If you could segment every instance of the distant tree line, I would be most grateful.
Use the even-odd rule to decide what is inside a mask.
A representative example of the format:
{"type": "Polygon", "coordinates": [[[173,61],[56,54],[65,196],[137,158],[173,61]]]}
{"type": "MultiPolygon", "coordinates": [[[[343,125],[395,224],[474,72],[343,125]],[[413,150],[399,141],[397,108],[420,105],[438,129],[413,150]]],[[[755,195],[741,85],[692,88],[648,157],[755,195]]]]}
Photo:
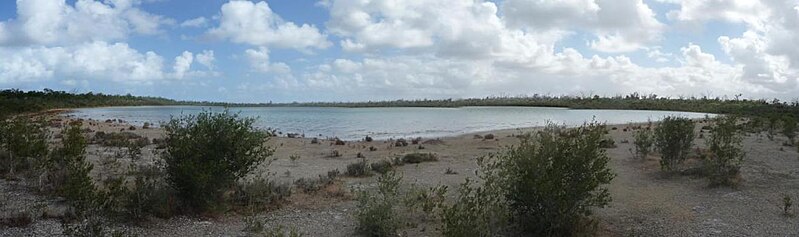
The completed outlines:
{"type": "Polygon", "coordinates": [[[40,111],[59,108],[74,108],[108,106],[176,105],[191,105],[241,107],[349,107],[353,108],[376,107],[454,107],[477,106],[522,106],[557,107],[579,109],[609,109],[677,111],[764,116],[784,116],[799,117],[799,101],[786,102],[775,99],[771,100],[761,99],[753,100],[736,98],[685,97],[673,98],[654,95],[643,95],[635,93],[610,97],[590,96],[555,96],[543,95],[504,97],[494,97],[459,99],[435,99],[351,102],[261,103],[232,103],[199,101],[180,101],[158,97],[147,97],[127,95],[110,95],[99,93],[71,93],[46,89],[42,91],[23,91],[16,89],[0,90],[0,115],[40,111]]]}

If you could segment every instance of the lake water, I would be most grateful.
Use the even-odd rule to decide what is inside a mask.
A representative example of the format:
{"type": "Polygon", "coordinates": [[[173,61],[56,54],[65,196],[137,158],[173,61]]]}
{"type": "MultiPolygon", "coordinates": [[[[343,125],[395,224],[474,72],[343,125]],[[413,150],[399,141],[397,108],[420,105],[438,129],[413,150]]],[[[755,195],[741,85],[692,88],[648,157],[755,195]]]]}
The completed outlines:
{"type": "MultiPolygon", "coordinates": [[[[707,114],[699,113],[660,111],[625,110],[579,110],[560,108],[526,107],[472,107],[450,108],[330,108],[308,107],[246,107],[244,108],[230,108],[230,112],[239,112],[242,116],[257,117],[256,125],[262,128],[274,128],[284,133],[297,133],[304,134],[308,137],[338,137],[345,140],[357,140],[369,135],[377,139],[408,137],[434,137],[451,136],[474,132],[546,125],[547,121],[563,125],[576,126],[592,120],[614,124],[636,122],[657,121],[666,116],[673,115],[691,118],[703,118],[707,114]]],[[[171,116],[179,116],[183,114],[195,114],[203,110],[222,111],[223,107],[181,106],[138,106],[136,107],[110,107],[77,109],[70,113],[79,118],[90,118],[98,120],[115,119],[122,119],[132,124],[141,125],[146,121],[156,125],[169,120],[171,116]]]]}

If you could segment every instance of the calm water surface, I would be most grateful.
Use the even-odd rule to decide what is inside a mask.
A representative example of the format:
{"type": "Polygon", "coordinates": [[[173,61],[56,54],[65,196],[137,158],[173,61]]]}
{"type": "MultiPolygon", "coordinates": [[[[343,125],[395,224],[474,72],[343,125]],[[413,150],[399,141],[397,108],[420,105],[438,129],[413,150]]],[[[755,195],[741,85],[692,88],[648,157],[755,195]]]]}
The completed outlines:
{"type": "MultiPolygon", "coordinates": [[[[674,115],[692,118],[704,118],[706,113],[697,113],[662,111],[620,110],[577,110],[561,108],[521,107],[472,107],[450,108],[328,108],[306,107],[247,107],[229,109],[233,112],[240,112],[241,116],[257,117],[256,125],[262,128],[275,128],[285,133],[291,132],[304,134],[308,137],[320,136],[325,137],[337,137],[348,140],[356,140],[368,135],[380,139],[406,137],[432,137],[451,136],[474,132],[546,125],[548,121],[569,126],[575,126],[591,120],[613,124],[636,122],[657,121],[668,115],[674,115]]],[[[179,116],[183,114],[195,114],[203,110],[222,111],[223,107],[181,106],[139,106],[135,107],[112,107],[76,109],[71,114],[79,118],[90,118],[99,120],[114,119],[122,119],[133,124],[141,125],[145,122],[159,124],[169,120],[171,116],[179,116]]]]}

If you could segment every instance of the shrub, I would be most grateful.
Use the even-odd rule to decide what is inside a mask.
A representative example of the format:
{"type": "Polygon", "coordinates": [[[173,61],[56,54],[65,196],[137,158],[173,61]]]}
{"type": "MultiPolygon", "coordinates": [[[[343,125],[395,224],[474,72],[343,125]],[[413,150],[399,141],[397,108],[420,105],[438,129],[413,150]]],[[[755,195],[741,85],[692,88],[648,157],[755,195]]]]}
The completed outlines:
{"type": "Polygon", "coordinates": [[[0,119],[0,151],[6,152],[5,156],[0,156],[0,174],[8,174],[12,177],[17,170],[29,170],[32,166],[31,159],[44,159],[48,153],[47,141],[49,133],[43,121],[32,121],[22,115],[8,121],[4,119],[0,119]]]}
{"type": "Polygon", "coordinates": [[[348,165],[347,168],[346,175],[354,177],[361,177],[370,175],[369,167],[365,159],[361,159],[361,161],[348,165]]]}
{"type": "Polygon", "coordinates": [[[92,143],[100,144],[104,146],[119,147],[127,147],[131,145],[134,145],[138,147],[143,147],[150,144],[150,140],[146,138],[131,132],[115,132],[107,133],[100,131],[96,132],[92,139],[92,143]]]}
{"type": "Polygon", "coordinates": [[[408,146],[408,142],[405,139],[401,138],[399,139],[395,142],[395,146],[398,147],[403,147],[408,146]]]}
{"type": "Polygon", "coordinates": [[[312,193],[318,191],[327,186],[333,184],[340,173],[338,169],[328,171],[326,176],[320,175],[316,179],[310,178],[300,178],[293,183],[301,190],[306,193],[312,193]]]}
{"type": "Polygon", "coordinates": [[[792,116],[786,116],[783,120],[783,127],[782,132],[789,140],[791,144],[795,143],[796,131],[797,124],[796,119],[792,116]]]}
{"type": "Polygon", "coordinates": [[[521,229],[529,233],[544,235],[563,235],[568,234],[579,225],[583,218],[591,214],[591,207],[603,207],[610,202],[609,191],[601,185],[608,184],[615,176],[607,166],[609,158],[600,145],[605,131],[604,126],[592,123],[573,129],[564,129],[551,126],[536,135],[536,142],[525,138],[518,147],[499,155],[496,166],[500,172],[501,178],[507,185],[505,194],[515,220],[521,229]]]}
{"type": "Polygon", "coordinates": [[[362,190],[357,193],[357,209],[355,215],[357,223],[357,230],[364,235],[369,236],[394,236],[401,223],[400,222],[395,205],[398,201],[398,190],[402,177],[391,171],[381,175],[378,179],[378,188],[377,192],[362,190]]]}
{"type": "Polygon", "coordinates": [[[375,162],[371,164],[371,169],[376,172],[382,174],[383,174],[391,170],[392,168],[391,162],[384,160],[376,162],[375,162]]]}
{"type": "Polygon", "coordinates": [[[226,109],[223,113],[215,113],[204,111],[196,115],[188,115],[178,118],[173,118],[165,125],[167,149],[163,156],[166,166],[166,178],[168,182],[177,192],[178,197],[191,209],[201,211],[211,210],[223,199],[222,195],[226,189],[232,186],[236,180],[242,177],[273,154],[273,150],[264,144],[269,140],[269,135],[253,127],[254,118],[241,118],[236,114],[232,114],[226,109]]]}
{"type": "Polygon", "coordinates": [[[87,145],[86,140],[81,131],[81,123],[77,122],[71,124],[63,130],[63,146],[55,151],[49,167],[56,174],[65,174],[63,186],[59,185],[55,186],[58,190],[59,194],[63,195],[79,212],[87,211],[95,207],[97,198],[96,188],[89,175],[94,166],[85,160],[85,149],[87,145]],[[66,169],[63,171],[57,171],[60,169],[66,169]]]}
{"type": "Polygon", "coordinates": [[[175,191],[168,185],[163,177],[165,172],[157,167],[143,167],[138,170],[137,174],[133,175],[135,178],[131,187],[127,192],[123,203],[124,217],[131,220],[142,220],[149,216],[165,218],[171,217],[176,212],[175,195],[175,191]]]}
{"type": "Polygon", "coordinates": [[[402,161],[405,163],[416,164],[414,163],[428,162],[437,161],[437,155],[433,153],[411,153],[404,156],[403,155],[402,161]]]}
{"type": "Polygon", "coordinates": [[[741,146],[742,139],[741,132],[736,124],[737,118],[730,116],[722,116],[716,118],[715,127],[708,141],[711,154],[706,161],[706,169],[710,179],[711,185],[727,185],[734,186],[737,180],[741,164],[745,154],[741,146]]]}
{"type": "Polygon", "coordinates": [[[654,137],[653,132],[649,129],[640,129],[634,132],[634,140],[633,144],[635,148],[635,155],[641,159],[644,159],[651,153],[654,142],[654,137]]]}
{"type": "Polygon", "coordinates": [[[673,117],[669,116],[664,119],[655,130],[654,135],[655,147],[661,154],[661,169],[667,171],[675,169],[678,164],[685,160],[690,152],[694,137],[694,122],[690,119],[678,117],[673,117]]]}
{"type": "Polygon", "coordinates": [[[443,207],[443,203],[445,200],[448,187],[443,185],[432,187],[427,189],[415,186],[411,187],[404,196],[403,202],[408,209],[412,211],[417,209],[427,214],[430,214],[443,207]]]}
{"type": "Polygon", "coordinates": [[[236,187],[234,201],[240,206],[247,206],[255,208],[258,207],[264,207],[273,204],[290,196],[291,192],[291,187],[287,184],[278,184],[266,178],[259,174],[255,177],[249,180],[239,183],[236,187]]]}
{"type": "Polygon", "coordinates": [[[567,129],[551,125],[532,136],[523,137],[519,145],[505,150],[499,154],[479,159],[483,185],[475,187],[469,181],[462,185],[456,203],[444,209],[443,215],[445,236],[484,236],[495,235],[502,230],[503,220],[510,220],[512,224],[527,235],[540,236],[552,236],[573,235],[574,231],[582,229],[585,221],[594,207],[603,207],[610,202],[609,192],[603,185],[608,184],[615,176],[607,166],[609,159],[605,150],[599,146],[605,132],[604,126],[594,123],[590,123],[574,129],[567,129]]]}
{"type": "Polygon", "coordinates": [[[484,185],[475,185],[473,180],[467,178],[466,182],[460,185],[459,191],[455,201],[449,205],[444,205],[440,213],[440,217],[443,225],[442,232],[443,236],[460,237],[471,237],[496,236],[505,229],[508,220],[510,216],[508,208],[500,187],[496,185],[498,180],[496,176],[490,177],[484,177],[484,185]]]}

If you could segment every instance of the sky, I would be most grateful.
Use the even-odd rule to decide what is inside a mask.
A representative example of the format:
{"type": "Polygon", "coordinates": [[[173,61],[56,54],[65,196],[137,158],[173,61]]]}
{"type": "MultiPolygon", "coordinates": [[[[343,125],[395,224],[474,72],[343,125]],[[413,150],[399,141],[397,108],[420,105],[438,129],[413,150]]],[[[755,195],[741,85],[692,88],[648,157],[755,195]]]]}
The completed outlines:
{"type": "Polygon", "coordinates": [[[46,88],[69,91],[158,96],[175,99],[234,102],[350,101],[535,95],[625,95],[633,92],[673,97],[688,96],[799,99],[799,6],[799,0],[346,0],[269,0],[265,1],[179,0],[9,0],[0,2],[0,88],[35,90],[46,88]]]}

